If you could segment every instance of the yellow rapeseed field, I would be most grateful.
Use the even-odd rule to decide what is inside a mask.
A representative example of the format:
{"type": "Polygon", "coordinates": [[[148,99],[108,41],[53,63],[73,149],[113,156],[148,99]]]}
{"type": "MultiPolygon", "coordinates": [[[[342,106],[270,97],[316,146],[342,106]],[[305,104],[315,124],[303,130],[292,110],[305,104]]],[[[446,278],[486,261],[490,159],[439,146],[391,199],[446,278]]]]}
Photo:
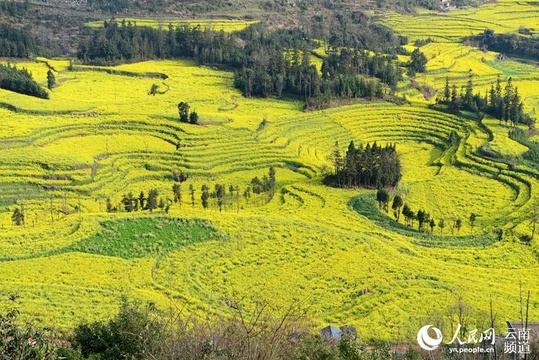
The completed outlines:
{"type": "MultiPolygon", "coordinates": [[[[69,330],[82,319],[106,319],[115,312],[122,296],[151,301],[165,309],[173,303],[201,316],[230,314],[227,300],[244,298],[247,310],[254,301],[269,301],[284,308],[299,299],[313,324],[355,325],[362,339],[411,340],[425,319],[453,305],[459,295],[476,310],[478,324],[491,296],[498,314],[496,327],[502,328],[506,319],[518,318],[518,283],[537,294],[537,244],[523,245],[517,237],[530,232],[529,214],[539,206],[539,171],[525,165],[516,166],[479,156],[477,150],[486,145],[504,156],[521,156],[527,148],[508,138],[508,127],[486,117],[482,124],[427,107],[434,99],[427,100],[414,89],[403,90],[411,104],[401,106],[385,102],[361,103],[305,113],[299,100],[246,99],[232,86],[233,74],[186,61],[151,61],[115,67],[138,76],[112,75],[95,68],[80,66],[69,72],[67,60],[40,60],[17,65],[29,69],[40,84],[46,85],[47,62],[57,70],[58,86],[52,90],[48,101],[0,90],[1,101],[16,107],[16,112],[0,107],[0,283],[0,306],[17,308],[45,324],[69,330]],[[373,189],[339,189],[322,186],[322,174],[332,170],[335,142],[343,152],[352,139],[356,144],[396,144],[403,164],[403,179],[391,195],[399,193],[413,210],[425,209],[446,228],[435,227],[434,234],[421,234],[410,228],[395,225],[392,214],[377,210],[373,189]],[[189,243],[163,253],[126,257],[105,254],[106,245],[83,246],[88,239],[107,239],[111,232],[104,224],[139,217],[157,219],[157,230],[165,216],[208,220],[220,234],[204,241],[189,243]],[[159,209],[150,213],[106,213],[107,199],[117,207],[125,193],[147,193],[153,187],[171,207],[168,215],[159,209]],[[211,198],[209,210],[201,207],[201,185],[238,185],[241,196],[230,197],[221,212],[211,198]],[[272,165],[276,168],[277,191],[269,203],[265,194],[245,198],[242,193],[255,175],[261,179],[272,165]],[[178,122],[178,102],[186,101],[201,115],[198,126],[178,122]],[[172,203],[173,175],[183,172],[189,176],[182,186],[182,203],[172,203]],[[25,209],[25,226],[15,226],[10,218],[15,208],[25,209]],[[165,73],[166,81],[145,76],[148,72],[165,73]],[[472,212],[479,215],[473,229],[467,220],[472,212]],[[496,241],[494,230],[504,229],[504,240],[496,241]],[[458,217],[463,221],[462,229],[450,229],[458,217]],[[160,92],[152,97],[148,91],[156,83],[160,92]],[[459,134],[459,143],[449,143],[450,134],[459,134]],[[194,186],[195,205],[191,204],[189,185],[194,186]]],[[[456,43],[456,39],[492,26],[498,31],[516,31],[521,24],[538,28],[536,8],[525,3],[501,0],[496,4],[439,15],[426,11],[419,15],[423,21],[410,22],[404,15],[390,15],[384,20],[410,38],[424,38],[427,27],[436,41],[421,48],[429,59],[428,73],[415,79],[441,92],[447,76],[462,86],[471,68],[477,89],[484,92],[495,78],[512,76],[531,112],[539,105],[537,69],[456,43]]],[[[158,236],[152,233],[128,235],[134,249],[140,249],[142,242],[158,236]]],[[[530,307],[530,320],[539,317],[539,309],[530,307]]]]}

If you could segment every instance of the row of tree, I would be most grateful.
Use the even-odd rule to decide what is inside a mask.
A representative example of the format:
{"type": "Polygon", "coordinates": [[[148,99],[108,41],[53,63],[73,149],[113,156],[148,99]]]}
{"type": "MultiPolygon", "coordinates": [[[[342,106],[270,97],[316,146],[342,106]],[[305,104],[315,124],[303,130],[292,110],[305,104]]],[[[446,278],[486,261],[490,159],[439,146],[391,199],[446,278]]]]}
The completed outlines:
{"type": "Polygon", "coordinates": [[[176,57],[193,57],[204,63],[236,65],[247,63],[256,54],[263,54],[268,50],[278,47],[284,50],[319,47],[319,43],[310,39],[322,39],[327,49],[338,49],[343,48],[364,49],[396,55],[406,51],[400,46],[408,43],[407,39],[394,33],[391,29],[382,25],[361,11],[353,11],[344,13],[329,13],[303,18],[302,31],[297,28],[275,29],[271,31],[265,23],[256,23],[243,30],[232,33],[219,32],[203,29],[199,26],[192,27],[186,24],[175,27],[170,24],[167,29],[156,29],[136,26],[136,22],[123,20],[119,22],[113,19],[104,22],[104,28],[96,29],[90,37],[80,41],[78,55],[81,60],[93,62],[107,62],[145,60],[149,58],[176,57]]]}
{"type": "MultiPolygon", "coordinates": [[[[237,206],[237,212],[240,208],[240,199],[242,195],[248,205],[253,195],[259,195],[253,199],[261,204],[269,202],[274,197],[276,186],[276,172],[274,167],[270,167],[267,175],[263,175],[261,179],[256,175],[242,191],[238,185],[233,185],[215,184],[212,192],[207,184],[202,185],[200,199],[204,209],[208,209],[212,203],[221,211],[227,207],[237,206]]],[[[154,188],[150,189],[147,194],[143,191],[137,196],[130,192],[123,194],[119,203],[114,203],[109,196],[105,203],[107,212],[134,212],[146,210],[151,212],[157,209],[168,213],[172,204],[177,202],[181,209],[184,194],[181,184],[187,180],[188,176],[180,171],[173,171],[173,183],[171,198],[167,196],[161,196],[158,190],[154,188]]],[[[17,226],[27,225],[23,202],[19,206],[14,208],[11,218],[13,224],[17,226]]],[[[194,185],[190,184],[188,188],[190,206],[195,207],[196,198],[194,185]]],[[[58,210],[58,214],[68,215],[67,194],[64,194],[64,201],[63,210],[58,210]]],[[[75,211],[80,213],[81,209],[79,196],[79,204],[75,206],[75,211]]],[[[53,221],[53,202],[51,198],[51,221],[53,221]]]]}
{"type": "MultiPolygon", "coordinates": [[[[430,233],[434,233],[434,229],[437,225],[440,230],[440,234],[442,234],[444,229],[447,225],[444,219],[440,219],[437,223],[435,220],[427,211],[420,209],[415,213],[409,205],[405,204],[401,196],[396,194],[391,201],[389,192],[382,188],[379,188],[376,194],[376,199],[379,205],[379,209],[389,212],[389,203],[391,202],[391,208],[396,221],[399,222],[401,215],[404,217],[404,223],[412,228],[417,220],[418,231],[423,232],[430,228],[430,233]]],[[[453,219],[449,225],[451,230],[451,234],[454,235],[455,230],[459,232],[462,227],[462,220],[458,217],[453,219]]],[[[478,215],[474,213],[471,213],[469,219],[469,223],[472,233],[478,215]]]]}
{"type": "Polygon", "coordinates": [[[15,64],[11,64],[0,64],[0,88],[23,94],[45,99],[49,98],[48,92],[39,85],[33,78],[30,72],[26,68],[21,69],[17,68],[15,64]]]}
{"type": "Polygon", "coordinates": [[[368,142],[366,146],[361,145],[357,148],[352,140],[344,156],[341,155],[338,143],[335,144],[335,148],[333,153],[334,167],[334,174],[328,175],[324,178],[324,183],[328,185],[343,187],[368,186],[373,187],[392,187],[396,186],[402,176],[401,169],[400,158],[396,150],[396,144],[382,146],[378,146],[376,142],[371,146],[368,142]]]}
{"type": "Polygon", "coordinates": [[[147,196],[142,190],[138,197],[135,197],[132,192],[123,195],[119,205],[114,205],[109,197],[106,200],[106,212],[116,212],[122,209],[127,212],[135,212],[141,210],[148,210],[151,212],[158,208],[168,213],[170,206],[170,202],[168,198],[159,197],[159,193],[157,189],[154,188],[149,190],[147,196]]]}
{"type": "Polygon", "coordinates": [[[459,89],[455,84],[451,85],[447,77],[443,95],[437,99],[438,103],[447,104],[452,111],[465,110],[475,112],[484,112],[506,123],[510,122],[514,126],[519,123],[532,127],[535,121],[524,112],[524,104],[518,90],[518,87],[513,86],[511,77],[508,78],[506,84],[502,87],[502,82],[499,76],[496,81],[484,95],[478,93],[474,93],[473,74],[470,69],[467,84],[459,89]]]}
{"type": "MultiPolygon", "coordinates": [[[[243,196],[248,204],[252,194],[267,194],[265,202],[269,202],[273,197],[275,193],[276,183],[276,176],[275,168],[269,167],[268,175],[264,175],[261,179],[255,176],[241,194],[240,187],[236,185],[227,186],[223,184],[215,184],[213,190],[206,184],[202,185],[200,199],[204,209],[209,208],[213,199],[220,212],[224,209],[226,205],[236,203],[238,212],[240,196],[243,196]]],[[[148,210],[151,212],[156,209],[160,209],[168,214],[172,203],[177,203],[181,207],[184,203],[183,199],[184,194],[181,183],[188,178],[185,176],[183,181],[175,182],[172,187],[172,200],[168,197],[159,197],[159,191],[156,189],[150,189],[147,195],[142,190],[137,198],[132,192],[123,195],[119,204],[115,205],[110,198],[106,198],[106,212],[112,212],[124,211],[127,212],[135,212],[143,210],[148,210]]],[[[195,187],[191,183],[188,188],[189,201],[193,208],[196,204],[195,187]]],[[[23,212],[16,208],[16,211],[23,212]]]]}
{"type": "MultiPolygon", "coordinates": [[[[228,195],[226,185],[220,184],[215,184],[213,192],[205,183],[201,189],[201,200],[203,208],[205,209],[209,208],[210,200],[214,199],[219,210],[221,212],[227,203],[231,204],[235,202],[237,207],[237,211],[239,211],[240,205],[240,187],[236,185],[230,185],[228,189],[228,195]]],[[[242,194],[248,204],[252,193],[258,195],[263,194],[267,194],[266,198],[266,202],[268,202],[274,197],[276,185],[275,171],[274,167],[270,167],[268,175],[264,175],[262,179],[255,177],[251,180],[251,184],[246,187],[242,194]]],[[[191,185],[189,189],[191,196],[192,206],[194,206],[194,190],[191,185]]],[[[177,198],[181,203],[181,188],[177,188],[179,196],[177,198]]]]}
{"type": "Polygon", "coordinates": [[[103,65],[142,60],[185,57],[194,58],[202,64],[224,65],[237,68],[246,63],[257,54],[264,53],[270,48],[302,48],[306,46],[314,46],[301,31],[270,31],[265,24],[255,24],[240,32],[229,33],[213,31],[207,28],[203,29],[199,26],[192,27],[188,24],[179,25],[175,27],[171,24],[165,29],[157,29],[141,26],[137,26],[135,22],[110,20],[104,22],[104,27],[95,29],[90,37],[80,40],[77,53],[78,58],[85,63],[103,65]]]}

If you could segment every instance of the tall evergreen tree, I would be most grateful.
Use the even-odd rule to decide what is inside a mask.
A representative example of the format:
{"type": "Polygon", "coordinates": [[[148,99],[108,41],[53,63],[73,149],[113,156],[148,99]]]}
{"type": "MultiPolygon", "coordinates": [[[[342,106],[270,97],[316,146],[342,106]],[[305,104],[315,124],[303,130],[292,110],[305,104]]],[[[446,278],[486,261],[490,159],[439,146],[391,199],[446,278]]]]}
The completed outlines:
{"type": "Polygon", "coordinates": [[[451,98],[451,91],[449,83],[449,79],[450,78],[446,77],[446,81],[444,91],[444,100],[445,102],[449,102],[451,98]]]}
{"type": "Polygon", "coordinates": [[[275,192],[276,184],[276,172],[274,167],[270,167],[269,170],[269,174],[268,179],[269,183],[268,190],[268,200],[271,200],[273,197],[275,192]]]}
{"type": "Polygon", "coordinates": [[[158,197],[159,193],[157,189],[154,188],[149,191],[148,196],[146,203],[146,209],[150,210],[150,212],[157,208],[159,204],[158,201],[158,197]]]}
{"type": "Polygon", "coordinates": [[[145,195],[143,191],[141,191],[138,198],[140,206],[140,209],[145,209],[146,204],[146,200],[147,200],[145,195]]]}
{"type": "Polygon", "coordinates": [[[431,230],[431,234],[433,234],[434,229],[436,225],[436,223],[434,219],[435,218],[431,218],[429,224],[429,226],[431,230]]]}
{"type": "Polygon", "coordinates": [[[471,231],[473,234],[473,229],[475,225],[475,222],[477,218],[477,215],[475,213],[471,213],[469,219],[469,220],[471,231]]]}
{"type": "Polygon", "coordinates": [[[127,193],[129,194],[124,194],[121,201],[124,207],[124,209],[126,212],[130,212],[134,211],[135,204],[134,206],[134,204],[136,200],[133,195],[132,192],[127,193]]]}
{"type": "Polygon", "coordinates": [[[440,234],[443,234],[443,230],[445,226],[445,221],[442,219],[440,219],[438,223],[438,227],[440,228],[440,234]]]}
{"type": "Polygon", "coordinates": [[[56,81],[53,71],[49,69],[47,72],[47,85],[49,90],[51,90],[55,87],[56,83],[56,81]]]}
{"type": "Polygon", "coordinates": [[[411,56],[411,60],[409,64],[409,67],[412,73],[413,74],[418,73],[422,73],[426,72],[426,67],[428,60],[424,54],[418,49],[420,48],[416,48],[412,53],[411,56]]]}
{"type": "Polygon", "coordinates": [[[173,194],[173,200],[175,203],[179,203],[181,208],[182,201],[182,197],[181,186],[180,184],[174,184],[172,188],[173,194]]]}
{"type": "Polygon", "coordinates": [[[399,220],[401,212],[401,208],[403,205],[403,201],[400,195],[396,194],[393,199],[392,205],[392,209],[397,222],[399,222],[399,220]]]}
{"type": "Polygon", "coordinates": [[[210,195],[209,194],[209,190],[208,186],[204,184],[201,188],[202,193],[201,194],[201,200],[203,208],[206,209],[208,208],[210,195]]]}
{"type": "Polygon", "coordinates": [[[12,216],[11,217],[12,223],[18,226],[24,225],[25,221],[25,218],[24,213],[20,208],[16,207],[13,212],[12,216]]]}
{"type": "Polygon", "coordinates": [[[224,203],[226,192],[225,186],[220,184],[216,184],[215,189],[215,196],[216,196],[219,209],[219,211],[223,211],[222,210],[224,203]]]}
{"type": "Polygon", "coordinates": [[[197,124],[199,119],[199,116],[197,112],[195,111],[194,111],[189,114],[189,123],[193,124],[197,124]]]}
{"type": "Polygon", "coordinates": [[[193,185],[191,183],[189,186],[189,190],[190,194],[192,207],[196,206],[195,205],[195,190],[193,185]]]}
{"type": "Polygon", "coordinates": [[[178,106],[179,118],[181,122],[189,122],[189,111],[190,107],[188,103],[183,101],[178,104],[178,106]]]}
{"type": "Polygon", "coordinates": [[[387,213],[387,205],[389,201],[389,196],[388,192],[384,189],[378,189],[376,194],[376,198],[379,204],[379,209],[380,209],[384,208],[386,211],[387,213]]]}

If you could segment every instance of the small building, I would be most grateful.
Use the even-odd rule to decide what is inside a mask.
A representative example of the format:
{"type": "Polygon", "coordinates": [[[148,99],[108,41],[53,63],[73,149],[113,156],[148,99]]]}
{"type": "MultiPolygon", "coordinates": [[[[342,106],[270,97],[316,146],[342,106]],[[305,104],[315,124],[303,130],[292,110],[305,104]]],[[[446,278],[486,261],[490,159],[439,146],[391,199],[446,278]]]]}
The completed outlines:
{"type": "Polygon", "coordinates": [[[346,325],[342,326],[338,328],[334,326],[330,325],[320,331],[322,337],[326,339],[332,339],[340,341],[342,337],[348,337],[354,340],[357,340],[357,331],[354,326],[346,325]]]}
{"type": "Polygon", "coordinates": [[[329,325],[321,330],[320,332],[322,337],[326,339],[333,339],[338,341],[341,340],[342,334],[342,330],[338,328],[331,325],[329,325]]]}

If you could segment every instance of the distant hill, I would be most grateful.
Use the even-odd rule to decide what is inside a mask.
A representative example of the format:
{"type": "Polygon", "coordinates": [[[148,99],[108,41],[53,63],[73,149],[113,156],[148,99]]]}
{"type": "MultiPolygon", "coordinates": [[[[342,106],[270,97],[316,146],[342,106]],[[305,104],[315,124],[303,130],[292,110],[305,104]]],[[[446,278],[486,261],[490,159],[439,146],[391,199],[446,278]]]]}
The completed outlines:
{"type": "MultiPolygon", "coordinates": [[[[15,0],[10,1],[2,0],[0,4],[0,24],[7,24],[15,28],[23,29],[34,35],[43,49],[47,49],[47,56],[73,55],[77,47],[78,40],[89,32],[84,24],[89,21],[109,19],[113,17],[144,17],[157,19],[178,18],[190,19],[197,18],[235,18],[263,20],[276,27],[308,27],[308,20],[315,16],[331,18],[338,14],[365,13],[380,14],[390,10],[404,12],[412,12],[419,7],[442,10],[443,3],[438,0],[318,0],[209,0],[204,2],[189,0],[144,0],[140,1],[128,0],[46,0],[42,2],[34,2],[15,0]]],[[[451,2],[452,6],[477,5],[478,0],[461,0],[451,2]]]]}

